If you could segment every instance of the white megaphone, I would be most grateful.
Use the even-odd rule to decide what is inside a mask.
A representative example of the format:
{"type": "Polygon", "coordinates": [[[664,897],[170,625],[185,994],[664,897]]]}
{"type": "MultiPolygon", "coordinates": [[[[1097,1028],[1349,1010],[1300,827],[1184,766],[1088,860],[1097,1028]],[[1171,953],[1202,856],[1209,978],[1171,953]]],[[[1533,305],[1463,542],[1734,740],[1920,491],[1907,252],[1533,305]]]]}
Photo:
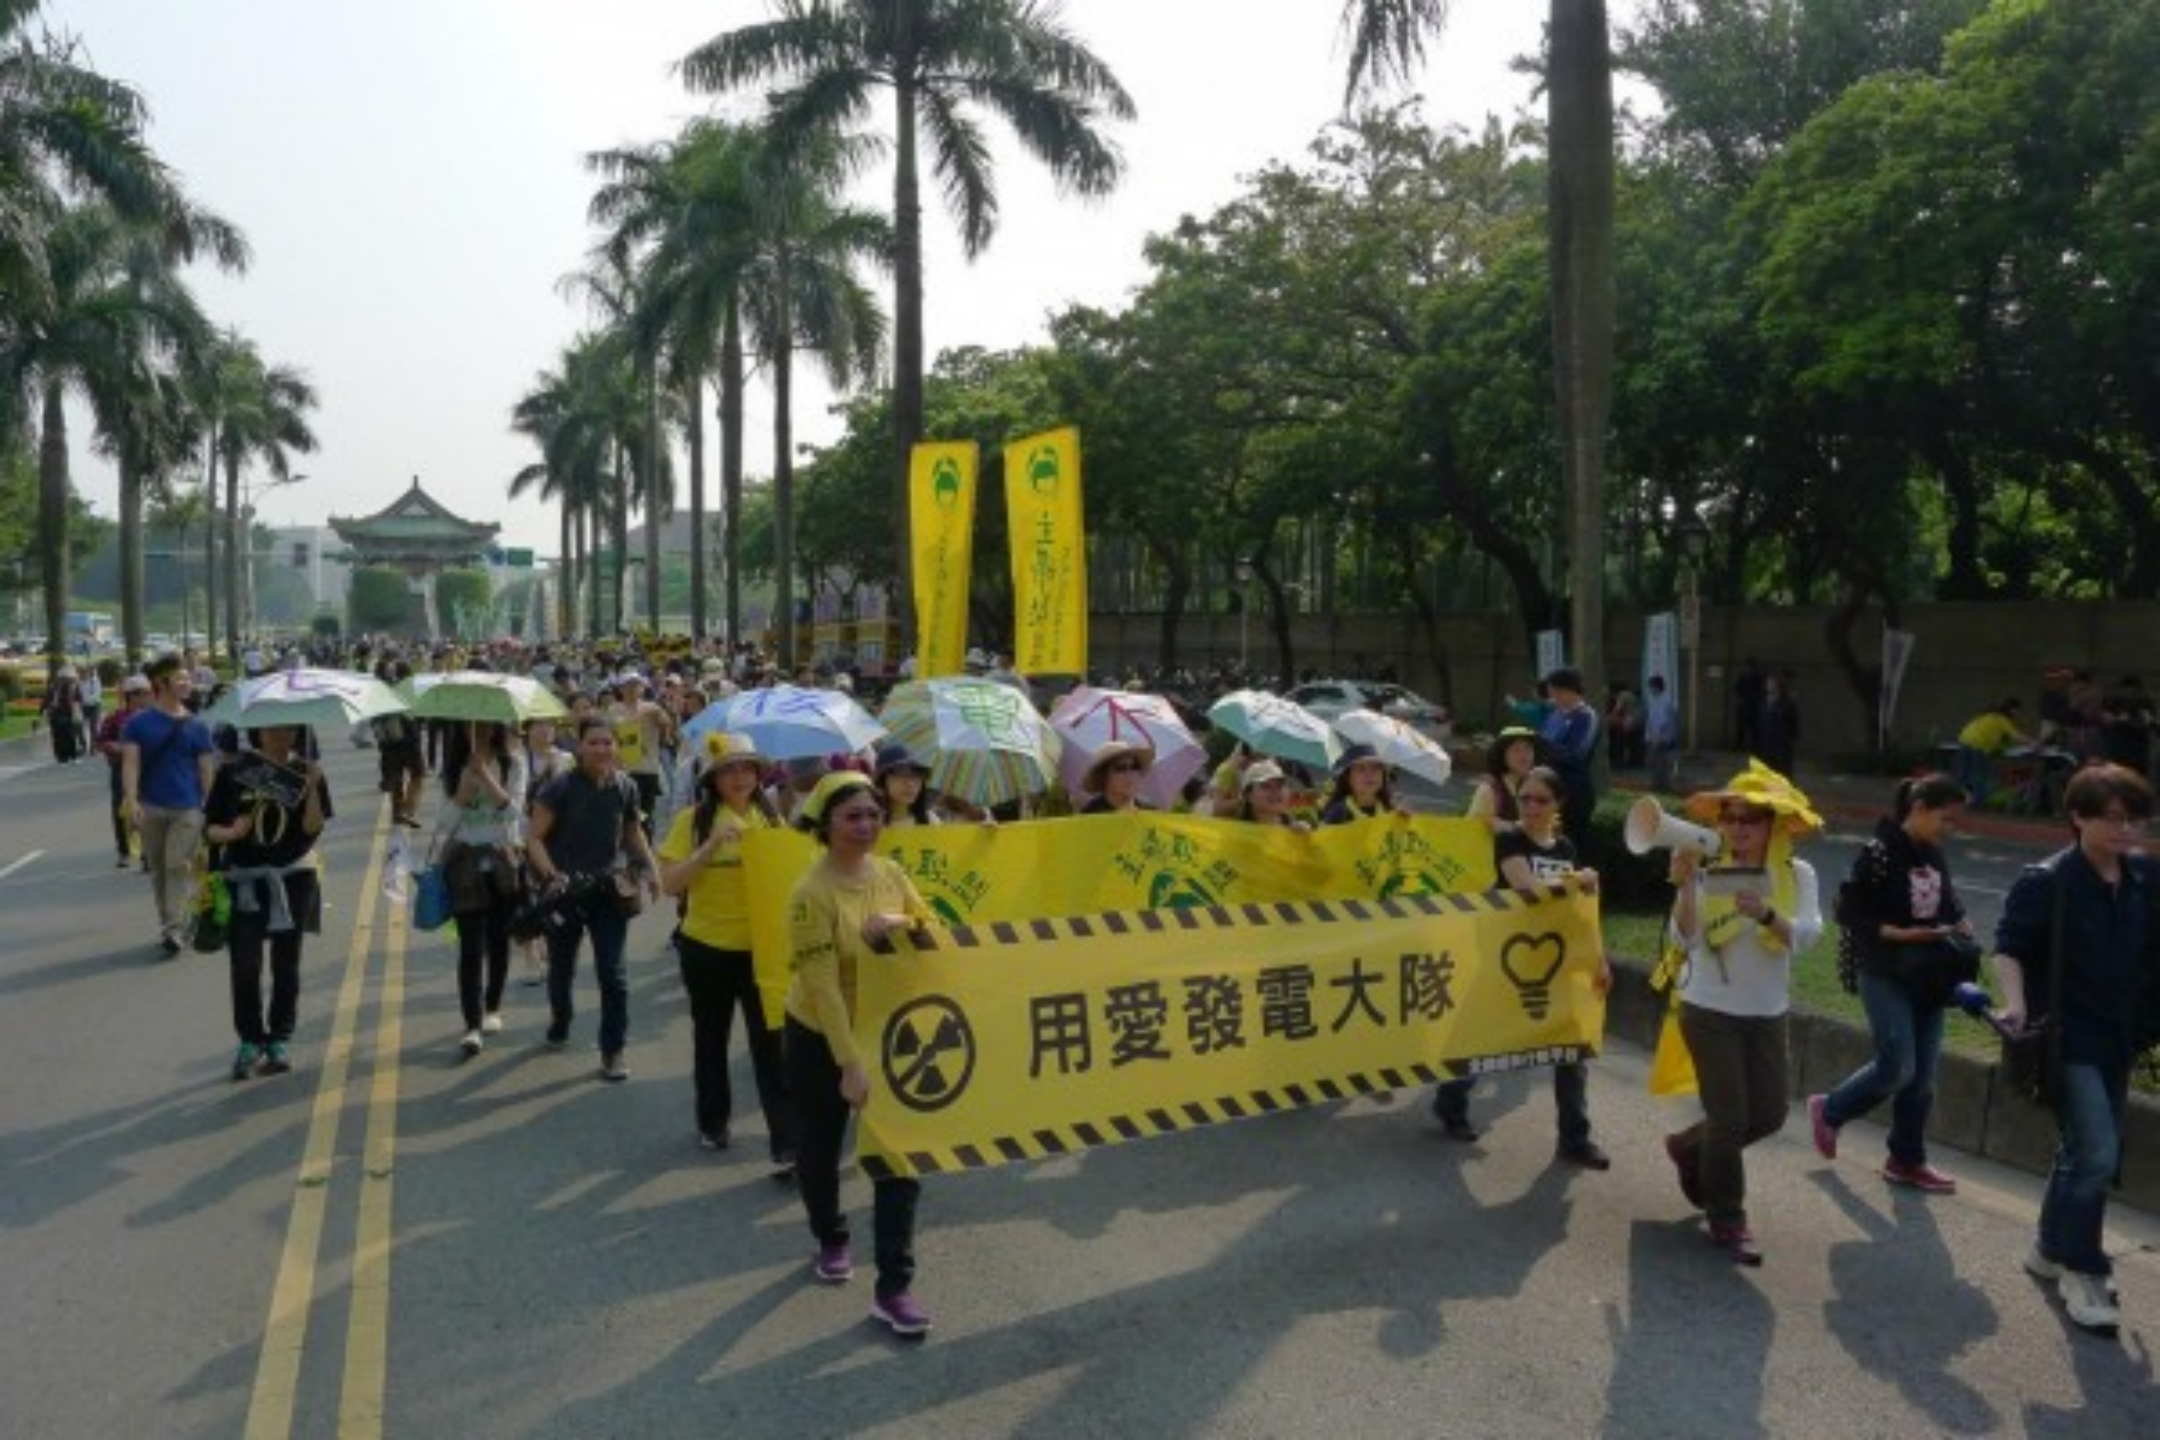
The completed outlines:
{"type": "Polygon", "coordinates": [[[1630,806],[1626,816],[1623,834],[1626,847],[1633,854],[1641,855],[1656,849],[1689,850],[1714,863],[1721,852],[1723,842],[1716,832],[1667,813],[1653,797],[1645,796],[1630,806]]]}

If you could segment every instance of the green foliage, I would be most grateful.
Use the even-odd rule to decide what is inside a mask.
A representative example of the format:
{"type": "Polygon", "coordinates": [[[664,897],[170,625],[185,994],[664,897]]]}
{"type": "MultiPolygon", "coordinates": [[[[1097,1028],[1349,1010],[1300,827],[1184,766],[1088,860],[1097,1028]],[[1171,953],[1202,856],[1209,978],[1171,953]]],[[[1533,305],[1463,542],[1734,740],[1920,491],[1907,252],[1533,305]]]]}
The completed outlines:
{"type": "Polygon", "coordinates": [[[465,638],[474,638],[464,633],[470,624],[485,630],[491,611],[493,596],[492,578],[484,568],[444,570],[435,580],[437,613],[445,627],[456,627],[465,638]]]}
{"type": "Polygon", "coordinates": [[[309,633],[320,639],[335,640],[341,635],[341,622],[335,614],[322,613],[313,617],[309,624],[309,633]]]}
{"type": "Polygon", "coordinates": [[[361,567],[351,573],[347,611],[349,631],[355,634],[399,631],[405,626],[409,599],[406,579],[402,572],[386,567],[361,567]]]}

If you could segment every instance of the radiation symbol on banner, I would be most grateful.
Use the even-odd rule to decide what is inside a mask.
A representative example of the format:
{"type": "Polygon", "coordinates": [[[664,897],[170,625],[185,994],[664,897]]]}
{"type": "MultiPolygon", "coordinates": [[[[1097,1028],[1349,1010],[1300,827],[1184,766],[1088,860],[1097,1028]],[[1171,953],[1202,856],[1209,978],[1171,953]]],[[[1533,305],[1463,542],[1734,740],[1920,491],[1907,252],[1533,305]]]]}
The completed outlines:
{"type": "Polygon", "coordinates": [[[916,1112],[934,1112],[951,1104],[964,1093],[977,1061],[976,1039],[965,1014],[953,1001],[941,996],[927,996],[908,1003],[892,1015],[884,1030],[882,1062],[885,1078],[895,1099],[916,1112]]]}

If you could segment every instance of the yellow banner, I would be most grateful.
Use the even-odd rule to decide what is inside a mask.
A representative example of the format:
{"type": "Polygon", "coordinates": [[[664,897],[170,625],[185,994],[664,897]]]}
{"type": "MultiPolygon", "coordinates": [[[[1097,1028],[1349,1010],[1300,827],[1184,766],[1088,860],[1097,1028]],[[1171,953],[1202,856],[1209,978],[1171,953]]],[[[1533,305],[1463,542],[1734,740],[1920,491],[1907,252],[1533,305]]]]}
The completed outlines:
{"type": "MultiPolygon", "coordinates": [[[[948,927],[1127,911],[1353,898],[1376,900],[1476,892],[1496,883],[1489,829],[1480,820],[1415,816],[1323,828],[1310,834],[1222,819],[1147,812],[1028,821],[997,826],[946,825],[889,830],[879,848],[905,868],[925,900],[948,927]]],[[[742,850],[751,911],[754,962],[769,1019],[777,1026],[788,983],[788,896],[817,853],[814,843],[797,831],[760,829],[745,836],[742,850]]]]}
{"type": "Polygon", "coordinates": [[[962,928],[859,971],[857,1034],[879,1071],[861,1118],[860,1161],[872,1177],[983,1168],[1454,1077],[1574,1060],[1597,1052],[1603,1026],[1596,898],[1574,891],[1535,900],[1501,890],[1477,895],[1147,911],[962,928]]]}
{"type": "Polygon", "coordinates": [[[1003,448],[1015,608],[1015,666],[1022,675],[1085,675],[1088,646],[1086,566],[1082,481],[1078,429],[1067,427],[1020,439],[1003,448]]]}
{"type": "Polygon", "coordinates": [[[910,462],[910,513],[912,544],[912,587],[917,609],[917,648],[915,677],[921,679],[961,674],[964,670],[968,623],[973,529],[978,481],[978,446],[973,441],[924,443],[913,446],[910,462]]]}

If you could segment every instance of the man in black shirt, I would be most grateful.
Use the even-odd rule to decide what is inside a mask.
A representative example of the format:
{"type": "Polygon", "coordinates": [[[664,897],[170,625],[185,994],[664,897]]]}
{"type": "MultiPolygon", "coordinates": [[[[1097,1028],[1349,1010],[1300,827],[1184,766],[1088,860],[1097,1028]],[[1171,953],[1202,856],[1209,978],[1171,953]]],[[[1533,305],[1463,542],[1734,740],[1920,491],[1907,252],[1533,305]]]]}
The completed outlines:
{"type": "Polygon", "coordinates": [[[534,799],[527,846],[529,862],[544,885],[569,889],[550,927],[548,988],[552,1020],[546,1039],[552,1047],[566,1043],[573,1013],[572,995],[579,941],[590,932],[601,998],[600,1044],[603,1080],[620,1083],[629,1077],[624,1057],[628,1025],[628,992],[624,955],[629,919],[656,885],[655,862],[644,830],[637,787],[617,766],[615,730],[607,719],[595,715],[579,723],[577,766],[546,785],[534,799]]]}

